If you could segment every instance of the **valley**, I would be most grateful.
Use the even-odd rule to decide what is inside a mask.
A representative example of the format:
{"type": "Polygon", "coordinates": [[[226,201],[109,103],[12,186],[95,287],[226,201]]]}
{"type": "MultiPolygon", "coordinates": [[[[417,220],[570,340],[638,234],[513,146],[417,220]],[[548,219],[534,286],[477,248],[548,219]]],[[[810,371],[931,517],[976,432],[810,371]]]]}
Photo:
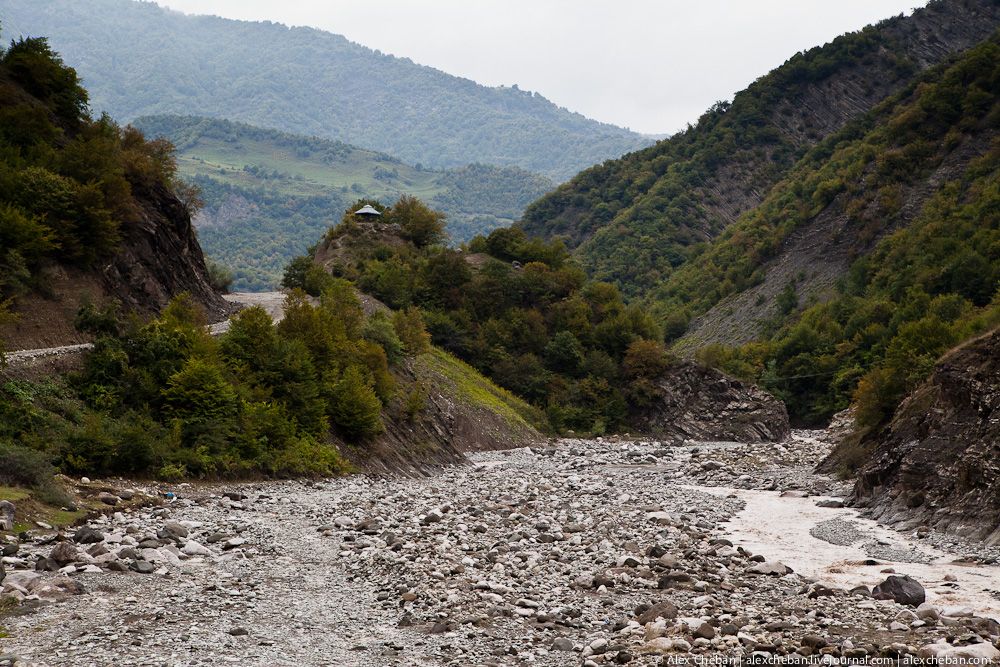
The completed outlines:
{"type": "MultiPolygon", "coordinates": [[[[207,666],[585,667],[743,664],[1000,665],[1000,0],[936,0],[797,53],[676,133],[657,139],[584,117],[516,85],[486,86],[308,27],[194,14],[135,0],[5,0],[1,12],[0,91],[0,667],[207,666]]],[[[522,55],[579,94],[643,75],[615,112],[673,103],[676,63],[641,60],[663,40],[631,44],[629,65],[608,73],[609,45],[573,51],[572,65],[558,65],[582,6],[561,17],[543,45],[508,34],[509,49],[487,55],[502,70],[522,55]]],[[[655,7],[603,14],[629,35],[655,7]]],[[[698,2],[687,4],[714,27],[697,36],[708,43],[726,33],[698,2]]],[[[436,40],[425,7],[413,23],[425,44],[436,40]]],[[[685,76],[715,71],[691,57],[685,76]]]]}
{"type": "Polygon", "coordinates": [[[207,257],[233,273],[232,289],[238,291],[275,289],[280,283],[283,269],[293,257],[304,253],[328,227],[336,223],[350,204],[358,199],[380,199],[390,203],[404,194],[419,197],[445,214],[449,242],[456,245],[518,220],[525,207],[553,187],[552,180],[516,167],[497,168],[477,163],[445,170],[411,166],[391,156],[328,140],[274,131],[228,121],[196,117],[154,116],[137,119],[133,124],[151,138],[169,139],[175,146],[178,172],[197,189],[204,204],[193,219],[207,257]]]}

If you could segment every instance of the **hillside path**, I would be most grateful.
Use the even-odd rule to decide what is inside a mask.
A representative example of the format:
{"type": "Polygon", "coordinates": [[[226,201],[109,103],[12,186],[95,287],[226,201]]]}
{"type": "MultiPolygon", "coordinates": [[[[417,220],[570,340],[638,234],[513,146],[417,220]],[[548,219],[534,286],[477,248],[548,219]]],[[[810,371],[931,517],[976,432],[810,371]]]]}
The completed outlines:
{"type": "MultiPolygon", "coordinates": [[[[258,293],[235,293],[223,295],[226,300],[230,302],[247,306],[259,305],[265,308],[276,323],[283,318],[284,293],[275,291],[258,293]]],[[[72,354],[91,349],[93,345],[89,343],[44,348],[10,351],[6,353],[7,363],[13,365],[24,364],[42,358],[72,354]]],[[[220,335],[229,329],[231,318],[208,326],[211,335],[220,335]]]]}

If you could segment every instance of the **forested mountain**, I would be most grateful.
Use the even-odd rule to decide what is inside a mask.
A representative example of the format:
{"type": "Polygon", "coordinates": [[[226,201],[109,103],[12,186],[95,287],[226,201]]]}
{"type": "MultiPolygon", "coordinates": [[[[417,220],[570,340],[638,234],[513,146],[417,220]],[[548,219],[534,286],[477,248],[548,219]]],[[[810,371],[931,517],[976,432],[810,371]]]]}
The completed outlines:
{"type": "Polygon", "coordinates": [[[527,209],[523,227],[530,235],[563,236],[587,271],[598,278],[615,281],[627,293],[634,296],[656,286],[743,214],[757,206],[810,148],[864,114],[885,98],[909,85],[924,70],[987,37],[1000,22],[1000,5],[993,0],[937,0],[907,17],[896,17],[795,56],[736,95],[731,103],[719,103],[705,113],[693,127],[649,148],[588,169],[527,209]]]}
{"type": "Polygon", "coordinates": [[[194,219],[206,254],[233,272],[235,290],[273,289],[279,282],[282,269],[292,257],[303,253],[328,227],[339,221],[347,205],[360,197],[394,200],[404,193],[419,196],[447,215],[447,230],[452,242],[461,242],[517,220],[526,205],[553,187],[551,180],[516,167],[473,165],[445,170],[412,167],[391,156],[328,140],[267,130],[236,122],[184,116],[154,116],[137,119],[134,124],[152,138],[165,137],[176,146],[179,173],[200,188],[205,205],[194,219]]]}
{"type": "Polygon", "coordinates": [[[148,141],[133,127],[121,127],[105,116],[95,121],[87,113],[87,94],[73,69],[65,65],[41,38],[14,42],[6,51],[0,50],[0,339],[15,347],[35,347],[65,343],[74,335],[72,323],[80,304],[114,298],[130,309],[148,314],[157,312],[182,291],[217,318],[228,308],[210,285],[202,253],[191,225],[188,207],[176,194],[179,185],[169,145],[162,141],[148,141]]]}
{"type": "Polygon", "coordinates": [[[861,429],[880,428],[904,393],[927,374],[935,359],[951,346],[997,323],[1000,233],[997,130],[1000,86],[999,3],[979,0],[935,1],[909,18],[892,19],[797,56],[738,95],[731,105],[716,106],[689,130],[654,147],[587,171],[528,208],[523,229],[552,236],[568,231],[577,259],[595,276],[618,282],[629,295],[649,307],[677,350],[764,385],[786,402],[793,418],[817,424],[854,401],[861,429]]]}
{"type": "Polygon", "coordinates": [[[728,228],[710,248],[675,272],[654,295],[666,312],[705,313],[694,320],[681,345],[691,350],[716,341],[743,346],[726,362],[731,370],[759,375],[800,417],[820,419],[847,405],[852,396],[859,401],[858,422],[873,427],[889,416],[902,394],[927,374],[938,356],[955,344],[1000,322],[1000,39],[997,35],[926,75],[922,80],[810,152],[759,206],[728,228]]]}
{"type": "Polygon", "coordinates": [[[150,3],[127,0],[6,0],[0,7],[0,19],[8,32],[47,36],[55,48],[76,65],[90,91],[93,107],[126,122],[150,114],[191,114],[227,118],[296,133],[318,135],[385,152],[415,164],[448,168],[474,163],[522,167],[560,180],[586,166],[649,144],[648,140],[627,130],[588,119],[553,104],[538,94],[511,88],[490,88],[363,47],[335,34],[308,28],[291,28],[270,22],[250,23],[203,16],[185,16],[150,3]]]}

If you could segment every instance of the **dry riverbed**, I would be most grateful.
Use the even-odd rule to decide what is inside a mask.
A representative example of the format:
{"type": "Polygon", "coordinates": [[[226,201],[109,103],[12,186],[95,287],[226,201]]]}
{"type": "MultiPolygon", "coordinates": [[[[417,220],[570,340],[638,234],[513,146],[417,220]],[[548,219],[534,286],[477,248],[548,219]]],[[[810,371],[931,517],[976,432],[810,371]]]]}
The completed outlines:
{"type": "Polygon", "coordinates": [[[361,665],[655,665],[693,654],[724,656],[822,655],[852,657],[922,654],[996,656],[998,567],[981,562],[958,565],[942,543],[894,533],[857,518],[851,509],[815,506],[818,498],[843,494],[844,484],[810,473],[827,446],[815,433],[801,433],[782,445],[755,445],[566,440],[536,448],[473,455],[470,465],[448,468],[427,479],[353,477],[319,483],[281,482],[218,487],[180,487],[164,506],[108,515],[60,541],[41,528],[7,558],[7,587],[25,602],[0,622],[8,636],[0,641],[0,665],[361,665]],[[925,583],[928,602],[919,607],[872,599],[869,591],[894,571],[925,583]],[[37,556],[59,557],[43,564],[63,572],[34,573],[37,556]]]}

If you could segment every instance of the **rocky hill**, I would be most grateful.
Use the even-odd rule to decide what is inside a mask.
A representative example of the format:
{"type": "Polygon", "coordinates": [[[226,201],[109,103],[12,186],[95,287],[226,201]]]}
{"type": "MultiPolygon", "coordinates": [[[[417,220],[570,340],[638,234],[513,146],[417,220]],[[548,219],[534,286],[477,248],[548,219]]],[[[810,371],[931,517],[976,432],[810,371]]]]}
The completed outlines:
{"type": "Polygon", "coordinates": [[[126,122],[150,114],[192,114],[230,119],[290,132],[320,136],[383,151],[414,164],[449,168],[474,163],[518,167],[563,180],[583,167],[649,144],[648,140],[628,130],[589,119],[557,106],[539,94],[513,88],[491,88],[358,45],[339,35],[304,27],[291,28],[277,23],[235,21],[205,16],[189,16],[148,3],[129,0],[9,0],[0,5],[0,20],[7,31],[48,36],[56,49],[77,65],[92,94],[94,107],[126,122]]]}
{"type": "Polygon", "coordinates": [[[756,385],[730,377],[719,371],[689,361],[678,360],[653,381],[657,390],[653,400],[643,407],[633,407],[629,425],[641,433],[673,436],[684,440],[741,442],[745,443],[780,442],[790,437],[791,430],[786,409],[782,402],[756,385]]]}
{"type": "Polygon", "coordinates": [[[94,120],[87,114],[87,93],[79,84],[75,70],[64,65],[41,39],[14,43],[0,58],[0,261],[0,303],[9,307],[11,317],[0,317],[0,338],[9,349],[45,347],[78,340],[72,322],[82,304],[119,300],[124,310],[148,315],[159,312],[170,299],[186,291],[213,319],[221,318],[230,308],[209,282],[205,262],[191,222],[190,209],[175,193],[174,164],[165,144],[146,141],[139,132],[118,126],[106,118],[94,120]]]}
{"type": "Polygon", "coordinates": [[[772,189],[808,150],[874,108],[878,103],[912,83],[924,71],[988,37],[1000,23],[1000,6],[992,0],[936,0],[909,16],[893,18],[795,56],[736,95],[731,103],[722,103],[707,111],[693,127],[656,145],[588,169],[528,208],[522,226],[530,235],[565,237],[586,269],[596,277],[617,282],[628,294],[641,294],[660,285],[673,272],[742,215],[760,205],[772,189]]]}
{"type": "Polygon", "coordinates": [[[929,378],[905,398],[887,427],[864,441],[862,447],[873,450],[870,461],[860,471],[852,498],[853,502],[865,508],[872,517],[901,528],[909,529],[922,525],[968,537],[985,539],[990,544],[1000,544],[1000,369],[1000,333],[999,329],[966,344],[942,358],[929,378]]]}

